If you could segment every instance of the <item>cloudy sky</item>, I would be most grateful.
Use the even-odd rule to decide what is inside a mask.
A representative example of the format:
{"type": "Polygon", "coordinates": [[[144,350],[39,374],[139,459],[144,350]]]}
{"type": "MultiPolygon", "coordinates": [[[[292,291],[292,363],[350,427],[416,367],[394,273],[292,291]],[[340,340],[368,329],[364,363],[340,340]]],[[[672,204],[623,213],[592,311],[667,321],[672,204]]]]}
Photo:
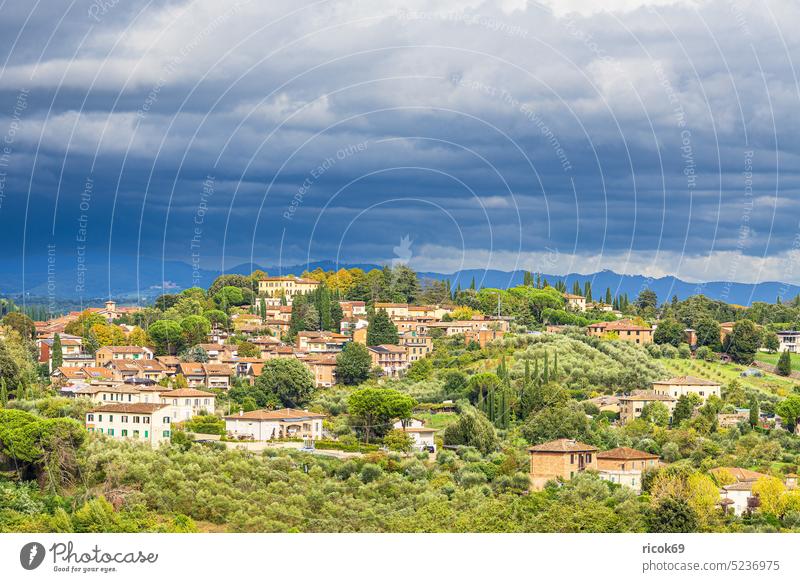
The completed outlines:
{"type": "Polygon", "coordinates": [[[0,246],[4,261],[40,269],[49,250],[71,266],[82,255],[104,259],[133,255],[146,262],[182,261],[222,270],[247,261],[269,266],[332,258],[345,263],[407,261],[415,268],[451,273],[461,267],[539,270],[552,273],[612,271],[699,280],[800,282],[800,198],[798,192],[800,73],[797,69],[800,4],[795,0],[547,0],[539,3],[522,0],[241,1],[76,0],[71,3],[0,0],[0,246]]]}

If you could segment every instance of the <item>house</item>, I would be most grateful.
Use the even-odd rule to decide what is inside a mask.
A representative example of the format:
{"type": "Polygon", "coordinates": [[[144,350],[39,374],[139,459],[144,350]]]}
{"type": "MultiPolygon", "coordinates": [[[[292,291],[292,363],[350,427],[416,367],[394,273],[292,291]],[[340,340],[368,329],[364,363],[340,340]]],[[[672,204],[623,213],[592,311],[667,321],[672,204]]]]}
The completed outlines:
{"type": "Polygon", "coordinates": [[[171,435],[171,423],[173,419],[173,413],[170,405],[155,403],[110,403],[91,409],[86,414],[85,425],[88,431],[103,434],[109,437],[121,440],[128,439],[147,443],[152,446],[156,446],[163,442],[169,442],[171,435]]]}
{"type": "Polygon", "coordinates": [[[734,467],[723,466],[714,468],[709,471],[715,478],[733,478],[737,482],[753,481],[754,482],[761,478],[769,476],[766,474],[739,467],[734,467]]]}
{"type": "Polygon", "coordinates": [[[724,345],[725,340],[733,331],[734,326],[736,322],[724,322],[720,324],[720,342],[724,345]]]}
{"type": "Polygon", "coordinates": [[[628,423],[640,417],[643,407],[647,404],[654,402],[661,402],[667,406],[671,415],[674,410],[677,399],[669,395],[658,393],[653,391],[635,390],[629,395],[619,397],[620,413],[620,421],[623,423],[628,423]]]}
{"type": "Polygon", "coordinates": [[[530,472],[531,488],[535,490],[543,489],[545,484],[550,480],[557,479],[569,480],[579,472],[597,469],[596,447],[571,439],[560,439],[530,447],[530,472]]]}
{"type": "Polygon", "coordinates": [[[332,387],[336,382],[336,357],[332,355],[309,354],[305,355],[298,354],[298,357],[314,376],[315,382],[315,386],[319,388],[324,387],[332,387]]]}
{"type": "Polygon", "coordinates": [[[299,351],[308,352],[338,352],[342,350],[345,343],[349,342],[351,338],[343,334],[326,331],[302,331],[297,333],[296,343],[296,347],[299,351]]]}
{"type": "Polygon", "coordinates": [[[384,310],[391,320],[400,319],[406,319],[409,317],[408,304],[400,303],[376,302],[374,306],[375,311],[384,310]]]}
{"type": "Polygon", "coordinates": [[[342,309],[343,317],[349,319],[354,318],[358,318],[358,316],[366,316],[366,303],[363,301],[340,301],[339,304],[342,309]]]}
{"type": "Polygon", "coordinates": [[[701,378],[690,376],[680,376],[664,380],[656,381],[652,383],[652,390],[658,394],[669,395],[676,399],[689,394],[693,393],[699,396],[704,404],[710,395],[714,395],[721,398],[721,386],[719,383],[701,378]]]}
{"type": "Polygon", "coordinates": [[[652,343],[653,339],[653,330],[651,327],[639,325],[627,320],[621,320],[610,322],[599,322],[588,325],[587,330],[590,336],[600,337],[606,334],[616,334],[618,339],[641,345],[652,343]]]}
{"type": "Polygon", "coordinates": [[[105,366],[113,360],[118,360],[122,359],[129,360],[141,360],[154,358],[154,353],[150,348],[137,346],[105,346],[98,349],[95,354],[95,358],[96,366],[100,367],[105,366]]]}
{"type": "Polygon", "coordinates": [[[404,426],[403,422],[399,420],[393,423],[393,429],[402,430],[412,437],[413,442],[412,447],[414,451],[426,451],[435,454],[436,448],[434,437],[437,430],[429,427],[425,427],[421,421],[414,422],[412,418],[412,422],[408,423],[404,426]]]}
{"type": "Polygon", "coordinates": [[[193,388],[201,386],[212,388],[228,389],[230,385],[230,379],[233,374],[233,368],[227,364],[218,364],[191,362],[193,363],[181,362],[178,367],[178,372],[185,377],[189,386],[193,388]]]}
{"type": "Polygon", "coordinates": [[[600,477],[605,480],[623,485],[632,489],[639,493],[641,489],[643,471],[658,466],[660,456],[626,447],[619,447],[606,451],[597,452],[597,467],[600,477]]]}
{"type": "Polygon", "coordinates": [[[567,303],[567,307],[571,308],[574,310],[583,312],[586,311],[586,300],[584,296],[568,293],[564,293],[564,298],[567,303]]]}
{"type": "Polygon", "coordinates": [[[263,441],[286,438],[298,438],[314,440],[322,438],[322,421],[326,415],[295,409],[271,410],[257,410],[249,412],[241,412],[237,414],[224,417],[227,433],[234,437],[250,440],[263,441]]]}
{"type": "Polygon", "coordinates": [[[385,344],[367,347],[372,359],[372,363],[373,367],[380,367],[383,374],[388,377],[397,377],[403,374],[407,369],[409,364],[408,359],[408,355],[405,348],[397,345],[385,344]]]}
{"type": "Polygon", "coordinates": [[[586,401],[598,407],[601,412],[609,412],[615,414],[620,414],[620,402],[618,397],[611,395],[602,395],[588,400],[586,401]]]}
{"type": "MultiPolygon", "coordinates": [[[[61,342],[62,350],[62,362],[61,367],[70,368],[77,368],[94,365],[94,357],[90,354],[83,352],[83,339],[79,336],[75,336],[64,334],[60,334],[59,338],[61,342]]],[[[48,371],[53,372],[52,359],[52,346],[54,341],[54,337],[36,339],[38,351],[38,363],[48,365],[48,371]]]]}
{"type": "Polygon", "coordinates": [[[296,277],[291,275],[287,276],[266,277],[258,281],[258,290],[259,294],[267,297],[285,297],[289,300],[296,295],[306,294],[318,288],[321,282],[312,279],[296,277]]]}
{"type": "Polygon", "coordinates": [[[685,340],[688,345],[693,348],[697,345],[697,339],[696,330],[687,327],[684,331],[685,340]]]}
{"type": "Polygon", "coordinates": [[[172,407],[174,414],[173,420],[177,422],[189,419],[203,412],[210,414],[214,414],[216,407],[216,397],[213,393],[190,388],[167,390],[162,390],[159,395],[161,404],[166,404],[172,407]]]}
{"type": "Polygon", "coordinates": [[[779,346],[778,351],[782,352],[785,351],[797,353],[800,346],[800,331],[789,330],[791,331],[780,331],[776,334],[779,340],[779,346]]]}
{"type": "Polygon", "coordinates": [[[112,360],[106,365],[106,369],[111,370],[113,379],[120,381],[147,380],[157,383],[165,377],[173,375],[172,371],[159,361],[155,359],[136,360],[124,359],[119,360],[112,360]]]}
{"type": "Polygon", "coordinates": [[[749,409],[739,409],[734,413],[717,413],[717,423],[720,428],[729,428],[738,426],[742,422],[749,422],[749,409]]]}
{"type": "Polygon", "coordinates": [[[502,338],[506,333],[500,330],[484,329],[480,330],[471,330],[465,332],[465,342],[468,346],[471,342],[475,342],[479,344],[481,348],[485,348],[488,343],[497,339],[502,338]]]}
{"type": "Polygon", "coordinates": [[[419,334],[413,331],[409,331],[401,334],[399,337],[399,345],[405,347],[407,352],[407,357],[409,364],[425,357],[433,350],[433,340],[428,336],[419,334]]]}
{"type": "Polygon", "coordinates": [[[744,513],[753,511],[760,505],[760,501],[756,495],[754,495],[752,489],[756,481],[742,481],[723,486],[720,490],[720,503],[726,512],[732,511],[734,515],[740,516],[744,513]]]}

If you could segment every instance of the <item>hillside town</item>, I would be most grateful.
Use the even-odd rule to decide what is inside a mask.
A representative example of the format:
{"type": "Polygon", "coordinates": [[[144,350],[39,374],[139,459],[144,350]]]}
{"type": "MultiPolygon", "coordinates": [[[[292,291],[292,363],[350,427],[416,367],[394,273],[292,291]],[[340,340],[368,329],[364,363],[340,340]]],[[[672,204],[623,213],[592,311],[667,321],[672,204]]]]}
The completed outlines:
{"type": "Polygon", "coordinates": [[[593,300],[590,282],[550,285],[534,273],[527,274],[523,285],[506,290],[422,280],[406,266],[369,272],[306,272],[297,276],[223,275],[208,290],[195,288],[157,298],[153,305],[120,305],[115,301],[39,321],[11,308],[2,320],[2,414],[30,414],[0,427],[34,421],[56,405],[94,447],[146,447],[156,454],[169,449],[303,455],[361,466],[384,472],[386,463],[413,462],[417,472],[439,471],[460,459],[455,483],[470,489],[470,481],[486,486],[506,475],[501,491],[554,495],[590,477],[630,492],[646,510],[640,519],[673,532],[675,510],[695,529],[706,527],[741,527],[765,516],[765,507],[781,506],[775,517],[785,519],[800,510],[796,433],[800,410],[800,375],[794,370],[800,305],[731,306],[699,296],[662,302],[646,289],[634,301],[606,290],[603,300],[593,300]],[[30,345],[31,362],[21,361],[19,346],[30,345]]]}

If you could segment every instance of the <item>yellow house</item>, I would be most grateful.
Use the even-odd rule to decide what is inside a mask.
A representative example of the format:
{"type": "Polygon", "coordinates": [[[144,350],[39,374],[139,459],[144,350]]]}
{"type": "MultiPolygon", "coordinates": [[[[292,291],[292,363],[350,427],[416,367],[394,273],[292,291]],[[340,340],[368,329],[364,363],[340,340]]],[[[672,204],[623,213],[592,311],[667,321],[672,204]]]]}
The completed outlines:
{"type": "Polygon", "coordinates": [[[538,490],[543,488],[547,481],[559,478],[569,480],[579,472],[597,469],[596,447],[571,439],[560,439],[530,447],[530,471],[531,489],[538,490]]]}
{"type": "Polygon", "coordinates": [[[259,280],[258,285],[259,294],[268,297],[276,297],[285,296],[288,298],[298,295],[305,294],[315,290],[320,284],[320,282],[312,279],[296,277],[292,275],[288,276],[268,277],[259,280]]]}
{"type": "Polygon", "coordinates": [[[652,382],[652,388],[656,393],[670,396],[676,399],[682,396],[692,393],[697,394],[705,404],[709,396],[714,395],[721,398],[721,385],[716,382],[691,376],[680,376],[660,381],[652,382]]]}

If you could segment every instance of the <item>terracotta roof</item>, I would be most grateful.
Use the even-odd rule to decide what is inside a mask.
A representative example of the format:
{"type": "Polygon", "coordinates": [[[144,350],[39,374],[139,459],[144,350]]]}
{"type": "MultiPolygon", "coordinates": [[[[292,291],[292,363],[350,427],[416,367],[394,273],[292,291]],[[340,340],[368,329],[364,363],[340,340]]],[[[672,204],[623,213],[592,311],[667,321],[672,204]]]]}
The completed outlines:
{"type": "Polygon", "coordinates": [[[406,432],[436,432],[439,430],[434,428],[426,427],[407,427],[403,429],[406,432]]]}
{"type": "Polygon", "coordinates": [[[152,403],[131,403],[127,404],[121,403],[116,403],[112,404],[107,404],[93,409],[88,412],[93,413],[100,413],[104,412],[109,413],[122,413],[145,414],[151,414],[161,409],[168,407],[168,404],[152,403]]]}
{"type": "Polygon", "coordinates": [[[560,439],[530,447],[528,450],[532,452],[577,452],[598,451],[596,447],[571,439],[560,439]]]}
{"type": "Polygon", "coordinates": [[[161,391],[161,396],[164,397],[215,397],[216,395],[210,392],[189,388],[183,388],[181,389],[165,390],[161,391]]]}
{"type": "Polygon", "coordinates": [[[653,382],[654,385],[676,385],[691,386],[695,385],[710,386],[721,386],[718,382],[692,376],[681,376],[653,382]]]}
{"type": "Polygon", "coordinates": [[[306,418],[325,418],[326,415],[297,409],[291,409],[285,408],[278,410],[257,410],[235,415],[231,415],[224,417],[225,419],[262,420],[280,420],[306,418]]]}
{"type": "Polygon", "coordinates": [[[597,452],[597,459],[629,460],[642,460],[657,459],[660,457],[654,454],[627,447],[620,447],[609,450],[597,452]]]}
{"type": "Polygon", "coordinates": [[[114,353],[141,353],[150,352],[149,348],[145,348],[137,346],[105,346],[99,349],[102,350],[108,350],[114,353]]]}
{"type": "Polygon", "coordinates": [[[651,391],[636,390],[627,396],[620,396],[619,401],[628,401],[632,400],[643,401],[675,401],[676,399],[668,395],[658,393],[651,391]]]}
{"type": "Polygon", "coordinates": [[[711,474],[715,474],[722,471],[726,471],[732,475],[738,482],[751,481],[755,481],[763,477],[767,477],[769,475],[747,469],[736,467],[717,467],[710,470],[711,474]]]}
{"type": "Polygon", "coordinates": [[[381,352],[386,352],[405,353],[406,349],[401,346],[394,345],[390,344],[380,344],[382,345],[372,346],[368,348],[370,351],[381,352]]]}
{"type": "Polygon", "coordinates": [[[725,491],[751,491],[755,481],[741,481],[736,483],[724,486],[721,488],[725,491]]]}

